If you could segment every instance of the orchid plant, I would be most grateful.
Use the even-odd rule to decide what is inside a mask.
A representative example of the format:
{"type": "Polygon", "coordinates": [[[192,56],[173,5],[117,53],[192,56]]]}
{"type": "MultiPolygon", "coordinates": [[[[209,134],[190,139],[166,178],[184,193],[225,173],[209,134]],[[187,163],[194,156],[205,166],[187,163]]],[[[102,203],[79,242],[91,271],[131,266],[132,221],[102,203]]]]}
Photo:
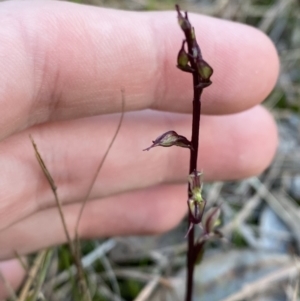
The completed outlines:
{"type": "Polygon", "coordinates": [[[201,50],[197,42],[194,28],[190,23],[187,12],[182,13],[178,5],[176,5],[179,25],[184,32],[185,38],[182,43],[177,58],[177,66],[181,71],[191,73],[193,80],[193,101],[192,136],[190,140],[172,130],[167,131],[152,141],[153,144],[144,150],[148,151],[157,146],[168,147],[177,146],[186,148],[190,150],[190,160],[188,180],[188,195],[187,199],[189,224],[187,233],[188,241],[187,264],[187,276],[186,301],[192,301],[193,281],[193,275],[195,264],[201,262],[204,251],[205,243],[210,239],[220,235],[215,229],[216,223],[220,215],[220,206],[212,207],[206,210],[206,200],[202,197],[203,186],[202,177],[204,172],[198,172],[197,167],[201,106],[201,96],[204,89],[211,85],[211,77],[213,73],[212,67],[203,59],[201,50]],[[199,238],[195,239],[195,233],[194,229],[195,225],[199,225],[202,230],[199,238]]]}

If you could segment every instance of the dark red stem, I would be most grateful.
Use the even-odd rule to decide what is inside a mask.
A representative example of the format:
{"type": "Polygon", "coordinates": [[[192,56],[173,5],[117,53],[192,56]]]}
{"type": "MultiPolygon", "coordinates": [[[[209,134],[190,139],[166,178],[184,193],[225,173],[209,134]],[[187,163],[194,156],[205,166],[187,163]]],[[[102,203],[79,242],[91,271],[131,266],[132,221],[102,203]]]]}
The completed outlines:
{"type": "MultiPolygon", "coordinates": [[[[178,14],[179,23],[185,35],[185,38],[188,48],[189,61],[193,77],[193,110],[192,129],[191,146],[190,161],[189,172],[190,174],[196,170],[197,170],[198,148],[199,144],[200,119],[201,113],[201,96],[205,85],[210,83],[209,78],[203,78],[199,73],[199,62],[202,62],[202,56],[200,48],[196,40],[194,30],[188,19],[187,12],[184,16],[181,12],[178,5],[175,6],[178,14]]],[[[193,285],[193,277],[195,262],[199,251],[195,244],[194,237],[194,227],[192,227],[188,234],[187,268],[186,301],[192,301],[193,285]]],[[[189,214],[189,224],[192,224],[193,218],[190,211],[189,214]]],[[[189,200],[191,197],[191,190],[189,184],[188,191],[189,200]]]]}
{"type": "MultiPolygon", "coordinates": [[[[203,88],[194,88],[200,83],[198,74],[193,73],[193,85],[194,89],[193,104],[192,132],[191,142],[192,148],[190,158],[190,162],[189,171],[190,175],[194,170],[197,170],[198,149],[199,143],[200,118],[201,110],[201,95],[203,91],[203,88]]],[[[193,226],[188,235],[188,241],[187,264],[187,278],[186,297],[185,301],[192,301],[193,281],[193,277],[195,261],[195,256],[194,251],[195,253],[194,242],[194,228],[193,226]]],[[[189,224],[192,219],[191,213],[189,213],[189,224]]],[[[191,197],[190,192],[190,187],[188,188],[189,198],[191,197]]]]}

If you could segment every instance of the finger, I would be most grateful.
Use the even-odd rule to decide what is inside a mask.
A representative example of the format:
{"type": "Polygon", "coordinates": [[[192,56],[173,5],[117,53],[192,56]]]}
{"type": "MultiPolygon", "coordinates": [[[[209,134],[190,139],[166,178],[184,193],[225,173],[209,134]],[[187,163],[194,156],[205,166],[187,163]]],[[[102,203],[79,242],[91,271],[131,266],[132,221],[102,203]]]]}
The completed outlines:
{"type": "MultiPolygon", "coordinates": [[[[15,259],[11,259],[13,260],[9,260],[1,262],[0,263],[0,274],[1,272],[0,281],[0,297],[2,301],[4,298],[13,297],[11,294],[11,290],[15,291],[16,290],[18,289],[22,282],[25,276],[25,272],[24,269],[19,261],[15,259]]],[[[15,254],[11,254],[10,257],[15,256],[15,254]]]]}
{"type": "MultiPolygon", "coordinates": [[[[0,108],[1,112],[0,137],[5,137],[11,133],[35,124],[51,120],[60,120],[120,111],[120,87],[126,88],[126,110],[138,110],[146,108],[191,113],[192,87],[191,76],[175,68],[177,52],[184,36],[177,23],[175,12],[161,12],[141,13],[110,10],[61,2],[36,1],[30,5],[26,2],[8,1],[0,5],[0,17],[2,21],[0,32],[1,43],[0,56],[1,71],[0,80],[0,108]]],[[[203,98],[203,112],[209,114],[223,114],[237,112],[251,107],[263,100],[274,86],[278,72],[278,59],[274,46],[264,34],[250,27],[212,18],[191,14],[190,18],[195,28],[205,58],[214,68],[213,85],[205,91],[203,98]]]]}
{"type": "MultiPolygon", "coordinates": [[[[119,235],[140,234],[152,234],[166,231],[174,227],[182,218],[185,215],[187,207],[186,201],[187,195],[186,185],[166,185],[128,193],[99,200],[94,200],[87,203],[84,210],[80,223],[79,232],[79,236],[86,239],[91,238],[119,235]]],[[[13,225],[7,229],[1,232],[0,239],[0,258],[9,258],[14,255],[16,249],[20,254],[24,254],[53,245],[64,243],[66,240],[57,208],[50,208],[39,212],[13,225]]],[[[74,238],[75,232],[75,228],[81,204],[77,203],[64,206],[64,215],[71,237],[74,238]]]]}
{"type": "MultiPolygon", "coordinates": [[[[41,155],[58,188],[58,195],[63,203],[80,202],[85,197],[93,177],[116,129],[119,116],[108,116],[54,123],[37,126],[29,131],[11,137],[0,144],[0,163],[1,169],[0,180],[2,187],[0,194],[1,205],[0,214],[0,229],[39,210],[55,206],[53,194],[45,177],[35,157],[28,135],[32,133],[41,155]]],[[[190,150],[176,147],[167,149],[158,147],[148,152],[142,151],[158,136],[165,131],[172,129],[189,138],[191,119],[189,115],[144,111],[144,112],[126,114],[122,127],[97,179],[90,196],[92,198],[99,198],[127,191],[139,189],[163,183],[187,182],[190,150]]],[[[259,173],[268,166],[275,152],[277,141],[276,127],[273,120],[267,111],[261,107],[256,107],[242,113],[222,116],[203,116],[201,124],[200,144],[198,170],[204,169],[205,180],[231,180],[249,176],[259,173]]]]}

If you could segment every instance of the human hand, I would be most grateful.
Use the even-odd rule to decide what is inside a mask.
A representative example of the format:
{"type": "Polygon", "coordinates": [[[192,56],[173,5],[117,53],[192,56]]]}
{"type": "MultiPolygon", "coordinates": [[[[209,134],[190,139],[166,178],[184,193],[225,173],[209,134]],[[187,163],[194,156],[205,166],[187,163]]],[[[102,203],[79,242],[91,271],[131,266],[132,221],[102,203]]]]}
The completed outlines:
{"type": "MultiPolygon", "coordinates": [[[[14,1],[0,4],[0,60],[1,64],[0,97],[1,101],[0,148],[1,183],[0,200],[0,256],[2,260],[13,257],[16,252],[23,254],[67,241],[52,192],[36,160],[28,134],[33,136],[43,158],[56,183],[70,234],[74,236],[74,230],[81,204],[100,161],[116,129],[119,117],[121,107],[121,88],[125,87],[126,111],[122,127],[92,190],[81,219],[79,233],[81,238],[134,234],[156,233],[168,230],[177,224],[186,212],[186,192],[189,150],[174,147],[170,149],[157,148],[150,153],[141,151],[157,136],[171,129],[190,138],[192,103],[192,85],[190,76],[175,68],[176,58],[183,36],[177,22],[175,12],[154,12],[148,13],[126,12],[52,1],[20,2],[14,1]]],[[[231,22],[190,14],[205,59],[214,69],[213,84],[205,90],[202,99],[202,112],[200,137],[199,168],[204,170],[206,181],[238,179],[259,173],[268,166],[275,152],[277,141],[276,127],[270,114],[258,104],[268,95],[276,82],[279,66],[276,52],[270,40],[255,29],[231,22]]],[[[20,280],[21,269],[14,260],[1,265],[4,276],[15,285],[20,280]]]]}

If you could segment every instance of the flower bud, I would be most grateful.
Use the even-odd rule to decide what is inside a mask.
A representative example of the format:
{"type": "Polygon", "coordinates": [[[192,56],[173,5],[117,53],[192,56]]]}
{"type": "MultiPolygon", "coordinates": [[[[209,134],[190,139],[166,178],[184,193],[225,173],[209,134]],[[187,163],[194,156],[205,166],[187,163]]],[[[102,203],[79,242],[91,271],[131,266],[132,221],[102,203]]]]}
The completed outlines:
{"type": "Polygon", "coordinates": [[[204,173],[195,170],[189,175],[188,179],[192,196],[193,199],[199,201],[203,201],[202,196],[202,190],[203,186],[201,182],[201,177],[203,174],[204,173]]]}
{"type": "Polygon", "coordinates": [[[185,50],[184,47],[184,46],[186,42],[185,39],[182,44],[182,46],[178,54],[177,59],[177,67],[182,70],[188,72],[193,72],[193,70],[190,66],[189,63],[189,59],[188,55],[185,50]]]}
{"type": "Polygon", "coordinates": [[[186,67],[187,63],[188,65],[189,60],[188,55],[185,50],[184,48],[185,42],[184,40],[182,43],[182,46],[178,54],[178,56],[177,61],[179,66],[186,67]]]}
{"type": "Polygon", "coordinates": [[[191,25],[188,19],[187,14],[188,13],[185,13],[185,17],[183,17],[181,11],[180,13],[180,9],[178,5],[175,6],[178,13],[178,22],[183,31],[190,29],[191,29],[191,25]]]}
{"type": "Polygon", "coordinates": [[[205,208],[206,202],[206,201],[202,199],[201,201],[196,200],[192,198],[191,197],[188,201],[188,203],[189,211],[192,217],[192,220],[191,220],[193,224],[197,224],[201,222],[202,216],[205,208]]]}
{"type": "Polygon", "coordinates": [[[205,80],[209,80],[212,74],[213,74],[213,70],[208,63],[207,63],[202,59],[198,59],[197,62],[198,72],[201,78],[205,80]]]}
{"type": "Polygon", "coordinates": [[[212,207],[204,213],[202,221],[203,228],[206,234],[212,233],[214,230],[214,229],[218,224],[221,211],[219,206],[217,207],[212,207]]]}
{"type": "Polygon", "coordinates": [[[191,143],[188,139],[183,136],[179,135],[174,131],[168,131],[160,136],[154,140],[152,145],[144,150],[144,151],[148,150],[147,151],[154,147],[158,146],[167,147],[173,146],[173,145],[192,149],[191,143]]]}

